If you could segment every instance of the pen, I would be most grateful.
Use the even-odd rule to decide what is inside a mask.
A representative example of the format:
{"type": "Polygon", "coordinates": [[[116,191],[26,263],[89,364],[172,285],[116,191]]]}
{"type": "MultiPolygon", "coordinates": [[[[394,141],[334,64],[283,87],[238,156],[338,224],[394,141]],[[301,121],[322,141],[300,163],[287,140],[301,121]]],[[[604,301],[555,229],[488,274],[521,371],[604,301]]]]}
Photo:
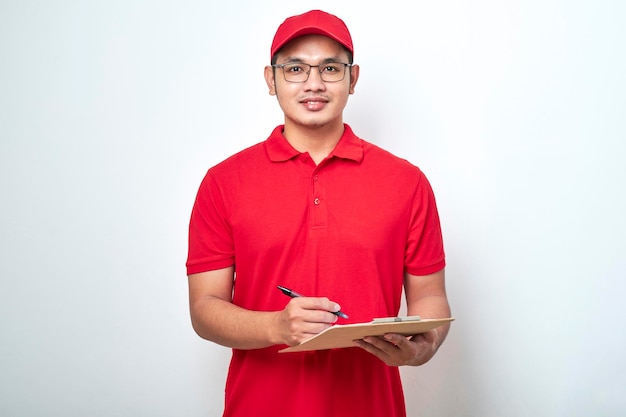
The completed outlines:
{"type": "MultiPolygon", "coordinates": [[[[293,298],[299,297],[303,297],[304,296],[294,291],[287,288],[281,286],[277,286],[278,289],[284,293],[284,294],[293,298]]],[[[331,313],[343,318],[346,319],[348,318],[348,315],[341,311],[336,311],[338,312],[331,312],[331,313]]]]}

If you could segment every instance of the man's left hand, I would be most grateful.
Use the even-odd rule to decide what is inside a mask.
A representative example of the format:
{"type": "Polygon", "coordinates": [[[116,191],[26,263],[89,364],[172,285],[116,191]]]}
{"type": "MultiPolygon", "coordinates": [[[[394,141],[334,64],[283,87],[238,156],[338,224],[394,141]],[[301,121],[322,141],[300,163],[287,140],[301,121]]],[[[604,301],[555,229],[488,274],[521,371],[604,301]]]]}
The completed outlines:
{"type": "Polygon", "coordinates": [[[433,329],[424,333],[408,337],[398,334],[391,333],[378,337],[366,337],[363,339],[354,341],[358,346],[374,355],[390,366],[396,366],[409,365],[416,366],[424,364],[433,357],[437,350],[437,330],[433,329]]]}

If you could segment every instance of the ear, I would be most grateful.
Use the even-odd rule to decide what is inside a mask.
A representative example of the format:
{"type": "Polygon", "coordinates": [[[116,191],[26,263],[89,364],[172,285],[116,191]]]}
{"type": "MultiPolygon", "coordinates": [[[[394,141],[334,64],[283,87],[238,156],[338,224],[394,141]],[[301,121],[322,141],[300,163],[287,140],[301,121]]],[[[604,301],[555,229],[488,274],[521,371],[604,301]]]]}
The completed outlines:
{"type": "Polygon", "coordinates": [[[266,66],[264,70],[264,75],[266,83],[269,89],[269,94],[273,96],[276,95],[276,90],[274,74],[274,70],[275,69],[270,66],[266,66]]]}
{"type": "Polygon", "coordinates": [[[350,69],[350,85],[349,94],[354,94],[355,91],[355,87],[359,77],[360,67],[357,65],[353,65],[350,69]]]}

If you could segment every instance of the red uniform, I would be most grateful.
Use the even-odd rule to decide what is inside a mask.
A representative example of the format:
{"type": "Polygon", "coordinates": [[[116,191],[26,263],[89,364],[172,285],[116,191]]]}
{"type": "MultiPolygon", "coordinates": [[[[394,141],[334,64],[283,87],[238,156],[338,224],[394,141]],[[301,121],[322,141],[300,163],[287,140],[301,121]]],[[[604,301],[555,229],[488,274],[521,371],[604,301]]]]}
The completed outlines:
{"type": "MultiPolygon", "coordinates": [[[[236,276],[233,303],[250,310],[267,311],[282,310],[289,299],[275,287],[282,285],[308,296],[325,296],[338,303],[351,318],[338,322],[344,324],[397,315],[400,307],[404,272],[416,275],[427,275],[441,270],[445,265],[442,237],[434,196],[426,178],[417,167],[355,136],[347,124],[344,133],[331,155],[317,166],[307,153],[297,152],[282,135],[282,126],[277,126],[268,139],[233,156],[209,170],[200,187],[191,217],[187,271],[192,274],[235,265],[236,276]]],[[[388,366],[359,347],[300,353],[277,353],[284,345],[255,350],[234,350],[226,386],[225,416],[239,417],[326,416],[405,416],[405,406],[398,368],[388,366]]]]}

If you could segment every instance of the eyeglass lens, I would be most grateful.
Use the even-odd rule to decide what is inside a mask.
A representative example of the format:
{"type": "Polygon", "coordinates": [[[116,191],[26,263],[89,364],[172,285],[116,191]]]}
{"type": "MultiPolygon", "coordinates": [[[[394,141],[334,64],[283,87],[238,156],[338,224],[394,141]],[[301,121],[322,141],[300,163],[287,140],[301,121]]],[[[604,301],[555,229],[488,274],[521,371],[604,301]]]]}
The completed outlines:
{"type": "Polygon", "coordinates": [[[347,64],[341,63],[329,63],[317,65],[312,65],[300,63],[295,63],[291,64],[287,64],[281,65],[284,75],[286,81],[295,82],[304,82],[308,80],[312,68],[317,68],[323,81],[328,82],[335,82],[344,80],[347,64]]]}

